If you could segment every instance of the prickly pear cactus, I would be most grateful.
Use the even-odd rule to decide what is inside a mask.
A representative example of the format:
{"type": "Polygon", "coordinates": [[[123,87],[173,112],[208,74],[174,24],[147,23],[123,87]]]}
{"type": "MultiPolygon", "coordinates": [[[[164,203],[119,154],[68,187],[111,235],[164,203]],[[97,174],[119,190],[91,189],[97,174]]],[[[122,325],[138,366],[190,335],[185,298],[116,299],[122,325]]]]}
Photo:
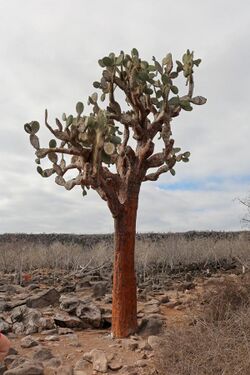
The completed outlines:
{"type": "Polygon", "coordinates": [[[174,142],[172,138],[171,121],[183,111],[192,111],[194,105],[205,105],[206,99],[201,96],[193,97],[194,83],[193,75],[195,67],[199,66],[201,59],[194,59],[194,53],[187,50],[180,61],[173,62],[172,53],[167,53],[160,63],[154,56],[151,63],[140,58],[138,50],[133,48],[130,55],[122,51],[117,55],[111,53],[98,61],[102,69],[102,75],[100,80],[93,83],[94,88],[100,90],[100,97],[95,91],[88,99],[88,104],[93,107],[90,115],[84,115],[84,106],[82,102],[77,102],[75,113],[71,114],[63,114],[61,120],[56,119],[56,128],[52,128],[49,123],[47,109],[45,113],[45,124],[54,137],[49,141],[48,148],[41,148],[38,135],[40,127],[39,122],[33,121],[24,125],[24,129],[29,135],[31,145],[35,148],[37,171],[42,177],[49,177],[55,173],[55,182],[69,190],[79,184],[82,188],[83,197],[91,186],[109,203],[111,211],[124,201],[129,185],[136,182],[140,185],[143,181],[152,180],[157,180],[162,173],[169,172],[175,176],[174,165],[178,162],[188,162],[191,153],[187,151],[182,153],[180,148],[174,146],[174,142]],[[182,74],[186,81],[187,93],[181,96],[175,80],[182,74]],[[116,100],[118,90],[124,94],[127,108],[123,108],[116,100]],[[155,139],[156,135],[163,144],[163,150],[159,153],[154,153],[155,139]],[[46,156],[52,164],[50,168],[43,169],[41,162],[46,156]],[[66,173],[70,170],[75,170],[77,174],[73,179],[66,180],[66,173]],[[130,142],[131,136],[136,142],[136,147],[132,147],[130,142]],[[156,171],[149,173],[151,168],[158,168],[156,171]],[[109,165],[115,165],[109,170],[109,165]]]}

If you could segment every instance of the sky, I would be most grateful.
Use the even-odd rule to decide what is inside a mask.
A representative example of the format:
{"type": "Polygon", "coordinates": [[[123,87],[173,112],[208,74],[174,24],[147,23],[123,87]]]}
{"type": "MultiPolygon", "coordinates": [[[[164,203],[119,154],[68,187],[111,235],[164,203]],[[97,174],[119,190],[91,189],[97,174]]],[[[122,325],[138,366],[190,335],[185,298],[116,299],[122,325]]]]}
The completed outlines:
{"type": "MultiPolygon", "coordinates": [[[[191,152],[190,163],[177,163],[175,177],[168,173],[161,176],[157,182],[143,182],[140,195],[137,228],[138,232],[179,232],[191,230],[241,230],[246,208],[237,201],[249,196],[250,192],[250,104],[250,71],[250,3],[246,0],[238,2],[227,0],[208,1],[130,0],[123,2],[112,0],[88,0],[0,0],[0,93],[1,126],[0,149],[0,233],[22,232],[33,233],[104,233],[113,231],[113,220],[105,202],[92,190],[84,199],[79,188],[68,191],[54,183],[54,178],[42,179],[36,172],[34,152],[23,129],[24,124],[32,120],[44,121],[44,110],[48,107],[50,122],[62,114],[74,112],[76,102],[83,101],[86,105],[88,96],[95,91],[92,82],[101,78],[101,69],[96,61],[112,52],[130,52],[135,46],[145,60],[154,56],[160,60],[171,51],[175,60],[180,60],[187,48],[194,50],[195,56],[202,58],[202,63],[195,73],[195,95],[201,95],[207,98],[206,106],[196,106],[192,112],[184,112],[172,122],[175,145],[191,152]]],[[[49,135],[43,128],[41,138],[44,146],[49,135]]]]}

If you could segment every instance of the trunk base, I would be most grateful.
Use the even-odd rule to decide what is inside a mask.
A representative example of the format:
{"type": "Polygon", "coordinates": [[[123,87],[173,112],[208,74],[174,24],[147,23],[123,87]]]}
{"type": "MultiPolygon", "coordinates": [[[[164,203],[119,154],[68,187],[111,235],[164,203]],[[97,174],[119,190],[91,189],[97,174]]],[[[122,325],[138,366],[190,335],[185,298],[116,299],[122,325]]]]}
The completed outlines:
{"type": "Polygon", "coordinates": [[[115,219],[115,256],[114,265],[113,288],[112,315],[112,336],[118,338],[124,338],[136,332],[137,328],[137,300],[136,291],[137,293],[134,259],[134,254],[136,229],[137,198],[128,205],[127,205],[121,215],[115,219]]]}

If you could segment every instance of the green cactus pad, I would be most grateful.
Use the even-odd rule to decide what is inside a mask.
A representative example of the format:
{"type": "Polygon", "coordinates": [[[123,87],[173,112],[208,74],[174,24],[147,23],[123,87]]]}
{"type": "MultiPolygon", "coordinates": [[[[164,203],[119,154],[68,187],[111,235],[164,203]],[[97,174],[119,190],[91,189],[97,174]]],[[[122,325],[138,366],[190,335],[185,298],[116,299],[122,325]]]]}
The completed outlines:
{"type": "Polygon", "coordinates": [[[78,115],[81,115],[84,109],[84,106],[82,102],[78,102],[76,105],[76,111],[78,115]]]}
{"type": "Polygon", "coordinates": [[[49,148],[56,148],[57,144],[55,139],[51,139],[49,143],[49,148]]]}

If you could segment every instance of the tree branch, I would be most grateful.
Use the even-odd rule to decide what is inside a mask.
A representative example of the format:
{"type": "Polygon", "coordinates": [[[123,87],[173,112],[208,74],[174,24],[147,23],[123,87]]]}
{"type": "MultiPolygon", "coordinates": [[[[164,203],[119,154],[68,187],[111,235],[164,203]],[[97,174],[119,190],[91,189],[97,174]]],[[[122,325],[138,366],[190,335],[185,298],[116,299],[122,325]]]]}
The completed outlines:
{"type": "Polygon", "coordinates": [[[52,134],[56,136],[55,133],[54,129],[48,124],[48,112],[46,108],[45,111],[45,124],[48,129],[49,129],[52,134]]]}
{"type": "Polygon", "coordinates": [[[189,80],[188,96],[190,99],[191,99],[193,95],[194,85],[193,75],[191,73],[189,80]]]}
{"type": "Polygon", "coordinates": [[[163,111],[159,112],[158,112],[157,116],[155,116],[155,118],[153,122],[149,124],[148,129],[149,138],[154,139],[155,135],[160,131],[161,131],[162,126],[164,122],[166,115],[167,114],[163,111]]]}
{"type": "Polygon", "coordinates": [[[175,141],[171,139],[169,142],[169,144],[163,150],[163,152],[157,153],[148,158],[147,163],[147,169],[151,168],[160,167],[168,158],[173,148],[174,142],[175,141]]]}
{"type": "Polygon", "coordinates": [[[165,157],[165,152],[161,152],[153,155],[147,160],[147,169],[151,168],[160,167],[163,163],[164,165],[165,157]]]}
{"type": "Polygon", "coordinates": [[[114,178],[104,178],[103,171],[100,171],[100,182],[99,186],[95,187],[93,187],[98,193],[107,203],[113,216],[113,217],[117,217],[119,214],[121,207],[116,190],[119,190],[119,188],[115,186],[114,181],[115,183],[114,178]]]}
{"type": "Polygon", "coordinates": [[[122,145],[123,148],[124,150],[127,145],[129,138],[130,134],[129,127],[128,125],[124,125],[124,126],[123,140],[122,145]]]}
{"type": "Polygon", "coordinates": [[[155,146],[151,139],[148,139],[144,144],[138,147],[139,166],[140,167],[144,160],[151,156],[154,151],[154,146],[155,146]]]}
{"type": "Polygon", "coordinates": [[[82,153],[79,151],[75,149],[56,148],[55,148],[40,148],[40,149],[35,152],[37,153],[35,153],[38,158],[43,158],[49,154],[50,153],[56,153],[72,155],[78,156],[82,156],[82,153]]]}
{"type": "Polygon", "coordinates": [[[162,174],[168,171],[169,169],[170,168],[166,165],[164,165],[159,168],[158,169],[156,172],[149,174],[145,176],[143,181],[156,181],[159,177],[162,174]]]}

